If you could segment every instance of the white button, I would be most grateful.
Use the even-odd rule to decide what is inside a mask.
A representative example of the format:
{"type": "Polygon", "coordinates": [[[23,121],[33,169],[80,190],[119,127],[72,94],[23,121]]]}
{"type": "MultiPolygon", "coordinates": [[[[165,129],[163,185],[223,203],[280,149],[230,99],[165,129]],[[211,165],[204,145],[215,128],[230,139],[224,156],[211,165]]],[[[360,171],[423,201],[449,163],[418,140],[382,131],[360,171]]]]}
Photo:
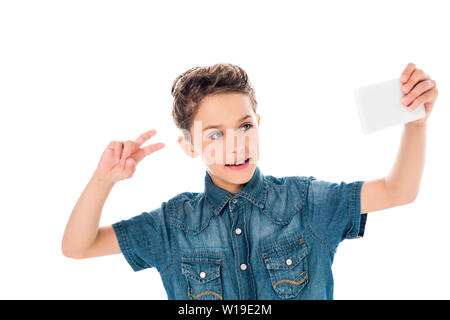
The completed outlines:
{"type": "Polygon", "coordinates": [[[242,230],[240,228],[236,228],[235,231],[236,234],[239,235],[241,234],[242,230]]]}
{"type": "Polygon", "coordinates": [[[238,200],[237,199],[233,199],[232,201],[235,205],[236,204],[238,200]]]}
{"type": "Polygon", "coordinates": [[[205,278],[206,277],[206,273],[204,272],[200,272],[200,276],[201,278],[205,278]]]}
{"type": "Polygon", "coordinates": [[[288,265],[292,265],[292,261],[289,257],[287,260],[286,258],[286,264],[288,265]]]}
{"type": "Polygon", "coordinates": [[[247,268],[246,264],[241,264],[240,266],[241,270],[246,270],[247,268]]]}

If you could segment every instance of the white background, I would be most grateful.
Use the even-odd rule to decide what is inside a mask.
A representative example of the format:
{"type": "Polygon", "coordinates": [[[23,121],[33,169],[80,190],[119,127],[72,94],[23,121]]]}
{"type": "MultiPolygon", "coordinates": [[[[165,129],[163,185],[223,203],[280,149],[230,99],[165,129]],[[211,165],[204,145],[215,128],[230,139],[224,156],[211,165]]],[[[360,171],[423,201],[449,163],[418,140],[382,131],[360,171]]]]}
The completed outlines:
{"type": "Polygon", "coordinates": [[[449,80],[448,9],[446,1],[124,1],[1,1],[0,6],[0,116],[1,143],[0,299],[167,299],[158,272],[153,268],[134,273],[122,254],[83,260],[66,259],[61,252],[62,235],[72,209],[95,169],[102,153],[110,141],[134,139],[151,128],[159,132],[148,143],[164,142],[166,147],[141,162],[132,178],[118,183],[111,192],[104,207],[100,225],[107,225],[156,208],[162,202],[183,191],[203,191],[205,168],[200,159],[189,159],[175,141],[179,135],[171,117],[172,97],[169,89],[177,75],[194,66],[226,62],[236,63],[246,70],[255,89],[260,116],[261,159],[258,164],[263,173],[277,176],[306,175],[329,181],[372,180],[388,174],[396,157],[403,129],[402,124],[367,136],[362,133],[354,98],[355,87],[399,77],[408,62],[413,62],[438,82],[439,98],[429,119],[426,162],[419,195],[414,203],[368,214],[365,237],[359,240],[345,240],[338,249],[333,267],[335,282],[335,299],[450,299],[449,217],[448,90],[449,80]]]}

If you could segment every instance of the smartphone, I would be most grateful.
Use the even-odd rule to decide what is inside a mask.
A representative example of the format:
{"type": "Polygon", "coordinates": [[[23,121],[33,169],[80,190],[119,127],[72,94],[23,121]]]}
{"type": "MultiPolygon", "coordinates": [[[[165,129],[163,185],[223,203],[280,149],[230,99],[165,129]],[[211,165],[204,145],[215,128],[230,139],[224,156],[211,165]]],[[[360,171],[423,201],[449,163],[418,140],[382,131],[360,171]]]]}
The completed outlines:
{"type": "Polygon", "coordinates": [[[399,78],[374,84],[368,85],[355,89],[355,93],[356,103],[359,115],[361,126],[363,133],[368,134],[400,124],[407,123],[425,117],[426,113],[424,104],[419,105],[414,111],[408,111],[406,106],[400,102],[404,95],[401,89],[402,83],[399,78]]]}

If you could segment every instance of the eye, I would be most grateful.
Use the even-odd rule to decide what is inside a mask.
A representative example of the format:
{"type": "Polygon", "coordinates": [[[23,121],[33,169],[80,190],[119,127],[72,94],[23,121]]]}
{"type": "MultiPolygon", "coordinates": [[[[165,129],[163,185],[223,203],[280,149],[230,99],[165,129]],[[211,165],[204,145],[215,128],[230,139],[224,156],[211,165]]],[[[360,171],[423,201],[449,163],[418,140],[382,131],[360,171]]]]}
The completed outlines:
{"type": "Polygon", "coordinates": [[[246,131],[251,128],[253,127],[253,125],[249,123],[244,124],[241,128],[246,127],[244,126],[248,126],[249,127],[245,130],[243,131],[246,131]]]}
{"type": "Polygon", "coordinates": [[[208,137],[209,139],[214,140],[215,140],[221,136],[223,134],[219,131],[218,131],[216,132],[215,132],[208,137]],[[220,136],[215,136],[219,134],[220,134],[220,136]]]}

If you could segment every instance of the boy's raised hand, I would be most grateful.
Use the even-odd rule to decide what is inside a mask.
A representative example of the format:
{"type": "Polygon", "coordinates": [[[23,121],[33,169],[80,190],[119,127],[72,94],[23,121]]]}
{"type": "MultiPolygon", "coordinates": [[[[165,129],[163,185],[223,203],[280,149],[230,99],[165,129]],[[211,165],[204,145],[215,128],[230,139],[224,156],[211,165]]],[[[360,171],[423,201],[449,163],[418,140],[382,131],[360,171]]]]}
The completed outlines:
{"type": "Polygon", "coordinates": [[[134,174],[137,165],[143,158],[164,147],[164,143],[160,143],[152,144],[142,148],[140,148],[145,142],[156,134],[156,130],[152,129],[142,134],[134,141],[128,140],[123,142],[121,141],[112,141],[105,150],[102,155],[95,173],[103,180],[113,183],[129,178],[134,174]]]}
{"type": "Polygon", "coordinates": [[[414,63],[408,63],[408,64],[403,71],[400,79],[403,84],[401,88],[404,95],[401,102],[409,108],[406,110],[412,111],[414,110],[423,103],[425,108],[426,114],[423,118],[406,123],[405,126],[418,125],[424,125],[429,117],[438,96],[438,91],[435,80],[431,79],[427,73],[420,69],[418,69],[414,63]]]}

